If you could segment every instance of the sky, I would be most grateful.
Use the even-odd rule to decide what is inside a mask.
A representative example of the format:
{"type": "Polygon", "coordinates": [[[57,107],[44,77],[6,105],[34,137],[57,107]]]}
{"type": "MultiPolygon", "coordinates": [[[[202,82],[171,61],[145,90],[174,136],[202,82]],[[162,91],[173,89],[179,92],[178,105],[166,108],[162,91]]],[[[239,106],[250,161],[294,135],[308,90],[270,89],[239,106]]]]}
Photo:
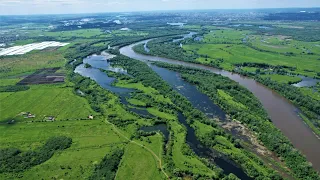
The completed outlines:
{"type": "Polygon", "coordinates": [[[202,9],[241,9],[264,8],[275,8],[298,7],[320,7],[320,0],[0,0],[0,15],[41,14],[62,14],[85,13],[110,12],[122,12],[143,11],[166,10],[179,10],[202,9]]]}

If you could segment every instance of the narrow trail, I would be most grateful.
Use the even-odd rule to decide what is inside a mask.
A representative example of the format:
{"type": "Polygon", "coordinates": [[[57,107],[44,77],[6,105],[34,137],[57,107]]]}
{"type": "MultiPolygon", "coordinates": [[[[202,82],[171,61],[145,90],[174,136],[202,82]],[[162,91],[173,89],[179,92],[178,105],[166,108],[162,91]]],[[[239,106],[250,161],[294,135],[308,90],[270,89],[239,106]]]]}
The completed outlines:
{"type": "Polygon", "coordinates": [[[107,120],[106,119],[106,123],[112,126],[114,131],[121,136],[131,143],[135,144],[143,148],[151,153],[156,159],[159,163],[159,166],[162,172],[167,178],[168,179],[170,179],[166,172],[164,170],[162,164],[161,158],[158,157],[151,149],[147,147],[142,144],[139,143],[132,140],[131,140],[119,131],[115,125],[107,120]]]}

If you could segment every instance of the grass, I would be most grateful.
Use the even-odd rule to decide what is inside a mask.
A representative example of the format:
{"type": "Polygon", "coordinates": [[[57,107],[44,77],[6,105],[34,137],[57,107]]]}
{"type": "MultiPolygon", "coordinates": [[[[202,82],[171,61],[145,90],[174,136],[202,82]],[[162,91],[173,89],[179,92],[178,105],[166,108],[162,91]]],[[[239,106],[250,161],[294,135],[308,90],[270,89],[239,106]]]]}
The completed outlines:
{"type": "Polygon", "coordinates": [[[241,69],[244,71],[248,72],[255,73],[258,68],[250,67],[242,67],[241,69]]]}
{"type": "Polygon", "coordinates": [[[139,90],[143,92],[143,93],[151,96],[156,102],[161,103],[172,104],[171,100],[167,97],[165,97],[158,92],[159,91],[151,87],[147,87],[142,84],[141,82],[137,83],[133,83],[129,80],[130,81],[123,80],[119,80],[116,84],[116,86],[126,88],[139,90]]]}
{"type": "Polygon", "coordinates": [[[172,150],[172,156],[174,164],[181,170],[191,171],[199,174],[217,177],[217,173],[214,171],[205,166],[199,159],[193,156],[183,154],[186,145],[185,141],[186,135],[186,133],[183,126],[181,125],[176,121],[170,121],[169,124],[171,127],[171,129],[174,133],[174,144],[172,150]]]}
{"type": "Polygon", "coordinates": [[[218,59],[223,60],[220,64],[221,67],[227,70],[232,70],[235,68],[235,64],[240,64],[245,62],[264,63],[272,65],[282,65],[297,68],[296,73],[312,77],[315,77],[320,68],[319,57],[316,55],[307,55],[307,49],[316,54],[320,52],[320,42],[304,42],[293,40],[288,41],[285,36],[264,36],[250,35],[253,33],[249,31],[243,31],[227,29],[213,31],[204,35],[204,39],[202,44],[186,44],[182,47],[186,52],[186,54],[195,53],[206,56],[207,54],[207,58],[201,57],[195,60],[208,65],[211,61],[215,61],[218,59]],[[263,50],[271,51],[273,52],[264,52],[251,48],[242,42],[245,37],[253,46],[263,50]],[[287,52],[292,52],[297,55],[291,56],[287,56],[283,54],[287,52]]]}
{"type": "Polygon", "coordinates": [[[261,164],[259,164],[253,160],[252,160],[250,156],[247,156],[243,151],[245,150],[238,149],[233,146],[225,137],[221,136],[218,136],[214,139],[217,141],[217,145],[214,146],[215,149],[228,155],[236,157],[236,158],[246,162],[246,164],[250,164],[251,168],[253,168],[259,172],[265,175],[268,175],[268,169],[263,167],[261,164]]]}
{"type": "MultiPolygon", "coordinates": [[[[283,65],[291,67],[295,67],[297,68],[296,72],[299,73],[309,75],[312,75],[307,73],[303,70],[313,70],[314,72],[318,72],[320,68],[320,64],[317,59],[317,56],[313,55],[309,55],[291,56],[289,57],[284,55],[258,51],[244,45],[233,45],[211,44],[202,44],[198,45],[194,44],[192,45],[187,45],[183,46],[185,50],[196,50],[198,54],[207,55],[212,59],[223,58],[223,63],[228,63],[233,65],[242,63],[246,62],[265,63],[272,65],[283,65]]],[[[312,74],[315,75],[315,73],[312,74]]]]}
{"type": "Polygon", "coordinates": [[[229,95],[229,94],[222,90],[218,90],[218,94],[219,98],[226,100],[229,105],[233,106],[233,108],[237,108],[235,109],[240,110],[247,109],[247,107],[241,103],[234,101],[232,96],[229,95]]]}
{"type": "Polygon", "coordinates": [[[137,99],[131,98],[127,100],[129,101],[128,102],[133,105],[140,106],[146,106],[146,103],[137,99]]]}
{"type": "Polygon", "coordinates": [[[261,75],[261,77],[266,78],[270,78],[271,80],[276,81],[280,83],[284,83],[288,84],[297,83],[301,81],[302,79],[300,77],[294,76],[281,75],[275,74],[271,74],[269,75],[261,75]]]}
{"type": "MultiPolygon", "coordinates": [[[[1,148],[13,147],[20,148],[23,150],[33,149],[42,145],[49,137],[61,135],[71,137],[73,142],[70,148],[54,155],[51,159],[42,164],[32,168],[23,173],[20,179],[45,179],[49,178],[58,179],[85,179],[89,177],[94,169],[94,165],[99,163],[106,154],[111,151],[111,149],[117,146],[122,147],[123,140],[117,134],[113,132],[111,127],[100,120],[94,120],[92,121],[62,121],[39,123],[20,123],[10,126],[0,126],[1,132],[0,139],[2,143],[0,145],[1,148]]],[[[0,179],[6,179],[17,178],[18,174],[0,174],[0,179]]]]}
{"type": "Polygon", "coordinates": [[[37,30],[29,31],[30,32],[29,36],[34,37],[42,35],[42,36],[46,36],[55,37],[62,40],[66,38],[76,37],[79,38],[88,38],[96,36],[103,34],[103,32],[99,29],[81,29],[77,30],[67,31],[62,31],[54,32],[37,30]]]}
{"type": "Polygon", "coordinates": [[[307,54],[309,50],[311,52],[312,52],[316,54],[319,54],[320,50],[320,46],[316,46],[320,44],[320,42],[308,42],[298,41],[286,36],[261,36],[253,35],[249,37],[249,41],[253,46],[263,50],[280,53],[284,53],[291,52],[295,54],[307,54]]]}
{"type": "Polygon", "coordinates": [[[318,90],[314,91],[312,88],[302,87],[304,88],[299,88],[301,92],[305,95],[307,95],[315,99],[320,101],[320,92],[318,87],[318,90]]]}
{"type": "MultiPolygon", "coordinates": [[[[190,171],[194,173],[211,176],[217,176],[219,174],[215,171],[209,168],[204,164],[194,155],[186,152],[189,147],[187,147],[185,142],[186,134],[184,127],[178,122],[176,116],[167,112],[161,112],[156,105],[155,107],[147,108],[148,112],[160,118],[168,120],[167,123],[174,135],[174,143],[172,147],[172,159],[174,164],[177,169],[181,170],[190,171]]],[[[135,149],[125,153],[125,159],[121,164],[118,174],[117,179],[125,179],[138,177],[141,179],[150,179],[149,171],[144,171],[144,173],[136,174],[146,167],[155,174],[154,178],[158,179],[158,170],[153,172],[155,162],[156,163],[155,159],[151,159],[152,156],[139,152],[141,155],[137,154],[133,154],[133,150],[137,152],[136,148],[135,149]],[[131,162],[131,160],[126,160],[128,156],[136,160],[138,162],[131,162]],[[136,170],[137,164],[139,163],[140,168],[136,170]],[[154,164],[150,164],[151,161],[154,164]]],[[[129,80],[130,81],[119,80],[116,84],[117,86],[139,90],[144,94],[148,95],[152,98],[158,103],[171,103],[171,100],[168,98],[164,98],[157,90],[150,87],[146,87],[140,83],[133,83],[129,80]]],[[[159,149],[160,141],[158,146],[152,145],[155,141],[151,139],[155,136],[150,136],[146,138],[142,137],[143,140],[148,139],[147,138],[151,140],[152,144],[145,144],[148,148],[152,149],[153,152],[161,154],[162,150],[159,149]]],[[[142,104],[141,100],[137,101],[128,99],[131,104],[142,104]]],[[[134,148],[131,144],[129,148],[134,148]]],[[[128,128],[125,130],[128,131],[128,128]]]]}
{"type": "Polygon", "coordinates": [[[95,114],[85,99],[78,96],[73,93],[73,89],[62,85],[33,85],[29,90],[12,93],[11,94],[5,93],[1,99],[1,113],[0,121],[6,121],[10,119],[15,119],[19,121],[45,120],[45,116],[54,116],[58,120],[64,120],[85,119],[91,114],[95,114]],[[22,112],[30,112],[36,115],[36,118],[26,119],[21,116],[22,115],[17,115],[22,112]]]}
{"type": "Polygon", "coordinates": [[[12,76],[16,76],[20,75],[20,76],[32,73],[36,70],[39,69],[45,68],[62,67],[66,62],[65,58],[64,58],[62,53],[58,53],[57,51],[49,52],[35,51],[37,52],[31,52],[21,56],[10,56],[0,57],[0,77],[2,78],[12,76]]]}
{"type": "Polygon", "coordinates": [[[319,136],[320,136],[320,129],[315,126],[307,117],[300,113],[299,114],[299,115],[307,125],[311,128],[313,132],[319,136]]]}
{"type": "MultiPolygon", "coordinates": [[[[135,144],[131,143],[127,145],[125,153],[119,167],[116,178],[114,178],[120,180],[133,179],[146,180],[153,179],[157,180],[164,179],[166,178],[164,176],[157,165],[158,163],[157,161],[151,153],[135,144]]],[[[162,148],[162,143],[161,136],[157,135],[149,137],[149,138],[151,142],[152,143],[145,145],[151,148],[154,152],[161,153],[158,151],[162,148]]]]}
{"type": "Polygon", "coordinates": [[[19,78],[7,78],[5,79],[0,79],[0,86],[5,86],[14,85],[23,79],[19,78]]]}
{"type": "Polygon", "coordinates": [[[222,29],[220,30],[216,30],[209,33],[204,36],[204,42],[209,43],[221,44],[222,43],[233,43],[231,44],[238,43],[242,43],[243,38],[244,38],[249,34],[252,32],[248,31],[239,31],[231,29],[222,29]]]}
{"type": "Polygon", "coordinates": [[[157,108],[147,108],[147,111],[151,114],[160,118],[166,119],[169,120],[174,120],[176,119],[175,115],[164,112],[159,111],[157,108]]]}
{"type": "Polygon", "coordinates": [[[28,39],[26,40],[19,40],[14,42],[14,44],[15,46],[24,45],[30,44],[36,42],[32,39],[28,39]]]}
{"type": "MultiPolygon", "coordinates": [[[[213,148],[218,151],[225,154],[226,155],[233,157],[232,159],[241,159],[242,163],[246,161],[246,164],[250,164],[252,168],[266,175],[268,175],[268,168],[266,168],[261,164],[258,163],[251,159],[252,158],[246,154],[244,149],[236,148],[235,147],[227,138],[222,136],[216,135],[214,139],[217,143],[213,148]]],[[[208,125],[199,122],[195,122],[194,124],[193,122],[193,126],[196,130],[197,135],[204,138],[213,131],[216,131],[216,129],[208,125]]]]}

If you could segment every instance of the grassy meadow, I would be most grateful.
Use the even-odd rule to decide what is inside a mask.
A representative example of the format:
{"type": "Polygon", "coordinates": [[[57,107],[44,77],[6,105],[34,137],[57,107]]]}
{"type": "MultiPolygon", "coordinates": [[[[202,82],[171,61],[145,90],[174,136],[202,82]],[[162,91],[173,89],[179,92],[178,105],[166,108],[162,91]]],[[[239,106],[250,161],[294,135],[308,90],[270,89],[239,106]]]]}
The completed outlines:
{"type": "Polygon", "coordinates": [[[2,100],[0,114],[3,114],[0,118],[0,122],[5,122],[12,119],[23,122],[28,121],[41,121],[46,120],[45,117],[50,116],[54,116],[56,120],[74,120],[87,119],[89,115],[97,115],[91,108],[85,99],[80,97],[73,93],[73,89],[69,87],[62,85],[32,85],[30,89],[26,91],[22,91],[8,94],[9,93],[2,94],[1,102],[2,100]],[[29,112],[35,115],[35,118],[25,118],[20,112],[29,112]]]}

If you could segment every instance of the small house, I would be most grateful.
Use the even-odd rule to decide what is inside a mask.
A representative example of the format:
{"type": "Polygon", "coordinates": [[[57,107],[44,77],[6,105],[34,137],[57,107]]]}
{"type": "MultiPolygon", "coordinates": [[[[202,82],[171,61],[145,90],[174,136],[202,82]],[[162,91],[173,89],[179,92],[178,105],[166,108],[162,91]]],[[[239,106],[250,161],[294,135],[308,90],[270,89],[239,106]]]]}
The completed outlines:
{"type": "Polygon", "coordinates": [[[55,117],[53,116],[48,116],[47,119],[47,121],[54,121],[55,119],[55,117]]]}

